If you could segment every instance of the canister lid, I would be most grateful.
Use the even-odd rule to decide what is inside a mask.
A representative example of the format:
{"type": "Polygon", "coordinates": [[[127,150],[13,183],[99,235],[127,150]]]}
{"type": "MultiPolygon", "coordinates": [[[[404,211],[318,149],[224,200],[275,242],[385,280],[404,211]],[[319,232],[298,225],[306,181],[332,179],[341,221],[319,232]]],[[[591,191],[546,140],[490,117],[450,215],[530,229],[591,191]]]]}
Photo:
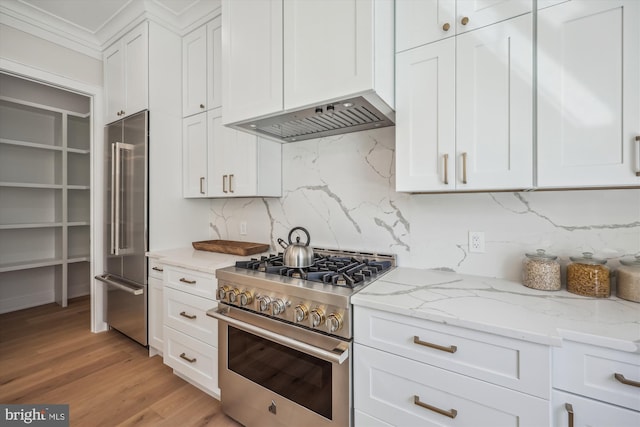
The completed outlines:
{"type": "Polygon", "coordinates": [[[593,258],[593,253],[589,252],[583,252],[581,257],[570,257],[570,260],[577,263],[594,265],[601,264],[606,264],[607,260],[603,259],[593,258]]]}
{"type": "Polygon", "coordinates": [[[621,259],[620,262],[622,265],[638,268],[640,268],[640,253],[635,255],[635,258],[629,259],[621,259]]]}
{"type": "Polygon", "coordinates": [[[556,255],[547,254],[545,250],[543,249],[538,249],[537,248],[536,253],[525,253],[525,256],[532,259],[543,260],[553,260],[558,259],[556,255]]]}

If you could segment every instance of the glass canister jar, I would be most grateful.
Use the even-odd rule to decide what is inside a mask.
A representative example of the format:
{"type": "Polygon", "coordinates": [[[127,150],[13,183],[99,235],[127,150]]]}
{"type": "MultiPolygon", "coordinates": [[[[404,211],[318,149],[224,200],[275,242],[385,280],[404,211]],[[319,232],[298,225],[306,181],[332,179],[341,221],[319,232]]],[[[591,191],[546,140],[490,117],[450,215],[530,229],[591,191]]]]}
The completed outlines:
{"type": "Polygon", "coordinates": [[[625,260],[626,259],[620,260],[621,265],[617,271],[617,290],[616,295],[620,298],[635,302],[640,302],[640,254],[636,254],[635,259],[625,260]]]}
{"type": "Polygon", "coordinates": [[[540,290],[548,290],[552,291],[559,290],[561,286],[560,265],[557,260],[557,256],[548,254],[544,249],[539,249],[534,253],[526,253],[523,261],[522,282],[527,287],[540,290]]]}
{"type": "Polygon", "coordinates": [[[604,265],[607,261],[603,259],[593,258],[593,253],[589,252],[584,252],[582,257],[570,257],[571,262],[567,267],[567,291],[584,296],[603,298],[608,298],[610,295],[610,269],[604,265]]]}

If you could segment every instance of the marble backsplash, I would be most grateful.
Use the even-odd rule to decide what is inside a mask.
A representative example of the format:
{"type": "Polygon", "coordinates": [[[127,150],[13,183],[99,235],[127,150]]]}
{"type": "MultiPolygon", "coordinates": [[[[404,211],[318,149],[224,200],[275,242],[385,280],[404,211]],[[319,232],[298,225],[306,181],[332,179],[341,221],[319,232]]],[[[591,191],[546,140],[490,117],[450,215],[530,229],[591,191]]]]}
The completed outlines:
{"type": "Polygon", "coordinates": [[[312,246],[392,253],[397,254],[399,266],[445,269],[461,273],[519,280],[523,255],[540,247],[558,256],[563,266],[571,257],[587,250],[607,259],[612,267],[618,266],[618,260],[640,251],[640,190],[596,190],[412,195],[395,192],[394,127],[283,145],[283,198],[214,199],[210,201],[211,217],[210,238],[263,242],[279,248],[276,238],[285,239],[293,226],[304,226],[310,233],[312,246]],[[485,236],[485,253],[469,253],[468,231],[482,231],[485,236]],[[240,235],[240,222],[247,222],[247,235],[240,235]]]}

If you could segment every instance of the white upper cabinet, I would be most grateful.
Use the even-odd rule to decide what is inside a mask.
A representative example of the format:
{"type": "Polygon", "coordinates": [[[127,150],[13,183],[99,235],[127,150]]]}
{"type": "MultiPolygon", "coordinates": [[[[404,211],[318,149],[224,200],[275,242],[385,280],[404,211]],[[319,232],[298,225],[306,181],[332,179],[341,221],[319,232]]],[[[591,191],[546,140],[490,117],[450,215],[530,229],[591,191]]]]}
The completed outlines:
{"type": "Polygon", "coordinates": [[[189,198],[208,197],[208,183],[207,169],[207,113],[201,113],[183,119],[182,153],[183,187],[183,197],[189,198]]]}
{"type": "MultiPolygon", "coordinates": [[[[388,73],[389,82],[393,80],[393,27],[392,23],[393,9],[393,2],[380,2],[377,10],[374,1],[352,0],[331,1],[321,0],[284,0],[284,110],[305,106],[323,100],[335,99],[345,95],[367,91],[373,88],[380,92],[384,89],[384,84],[378,84],[374,79],[388,73]],[[390,42],[387,51],[389,57],[389,61],[375,61],[376,45],[380,55],[382,51],[379,46],[386,41],[390,42]],[[389,8],[388,15],[392,20],[388,23],[384,22],[383,5],[389,8]],[[384,64],[389,64],[389,70],[384,69],[384,64]],[[377,24],[376,18],[381,19],[377,24]]],[[[387,103],[394,105],[388,98],[394,95],[381,93],[387,99],[387,103]]]]}
{"type": "Polygon", "coordinates": [[[224,114],[223,121],[227,124],[275,114],[279,112],[337,100],[342,97],[374,92],[390,106],[394,107],[393,74],[393,1],[381,0],[270,0],[266,1],[223,0],[223,12],[224,114]]]}
{"type": "Polygon", "coordinates": [[[279,197],[281,193],[281,145],[276,142],[261,139],[253,135],[225,127],[222,123],[222,108],[208,112],[209,151],[208,156],[208,175],[210,179],[209,197],[245,197],[250,196],[279,197]]]}
{"type": "Polygon", "coordinates": [[[221,21],[219,17],[208,24],[195,30],[184,37],[182,50],[183,60],[183,116],[185,117],[221,106],[221,69],[222,65],[221,42],[221,21]]]}
{"type": "MultiPolygon", "coordinates": [[[[396,65],[397,116],[396,121],[396,187],[398,191],[421,192],[448,191],[466,191],[531,188],[532,184],[533,117],[532,112],[532,15],[521,16],[397,54],[396,65]]],[[[404,25],[398,21],[397,29],[404,25]]]]}
{"type": "Polygon", "coordinates": [[[264,0],[260,1],[244,0],[223,0],[222,9],[223,92],[224,124],[235,122],[250,117],[258,117],[283,109],[283,65],[282,61],[283,53],[282,0],[264,0]]]}
{"type": "Polygon", "coordinates": [[[396,37],[396,51],[399,52],[461,33],[469,31],[502,21],[530,12],[532,8],[532,0],[397,0],[396,5],[396,22],[403,24],[397,26],[396,37]]]}
{"type": "Polygon", "coordinates": [[[106,121],[109,123],[148,108],[148,74],[149,70],[148,63],[148,24],[144,22],[121,38],[121,39],[105,50],[103,54],[106,106],[106,121]]]}
{"type": "Polygon", "coordinates": [[[636,0],[572,0],[538,11],[538,139],[537,186],[541,188],[616,186],[640,186],[640,106],[640,3],[636,0]]]}

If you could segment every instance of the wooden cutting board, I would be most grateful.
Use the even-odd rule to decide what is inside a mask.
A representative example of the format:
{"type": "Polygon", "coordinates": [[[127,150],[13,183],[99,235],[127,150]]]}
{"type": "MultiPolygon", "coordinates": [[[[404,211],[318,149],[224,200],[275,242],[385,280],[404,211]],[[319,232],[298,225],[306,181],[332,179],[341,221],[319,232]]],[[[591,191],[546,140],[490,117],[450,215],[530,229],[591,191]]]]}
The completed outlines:
{"type": "Polygon", "coordinates": [[[192,242],[192,246],[197,250],[238,255],[245,256],[265,252],[270,249],[271,245],[251,242],[247,242],[223,240],[210,240],[206,241],[192,242]]]}

